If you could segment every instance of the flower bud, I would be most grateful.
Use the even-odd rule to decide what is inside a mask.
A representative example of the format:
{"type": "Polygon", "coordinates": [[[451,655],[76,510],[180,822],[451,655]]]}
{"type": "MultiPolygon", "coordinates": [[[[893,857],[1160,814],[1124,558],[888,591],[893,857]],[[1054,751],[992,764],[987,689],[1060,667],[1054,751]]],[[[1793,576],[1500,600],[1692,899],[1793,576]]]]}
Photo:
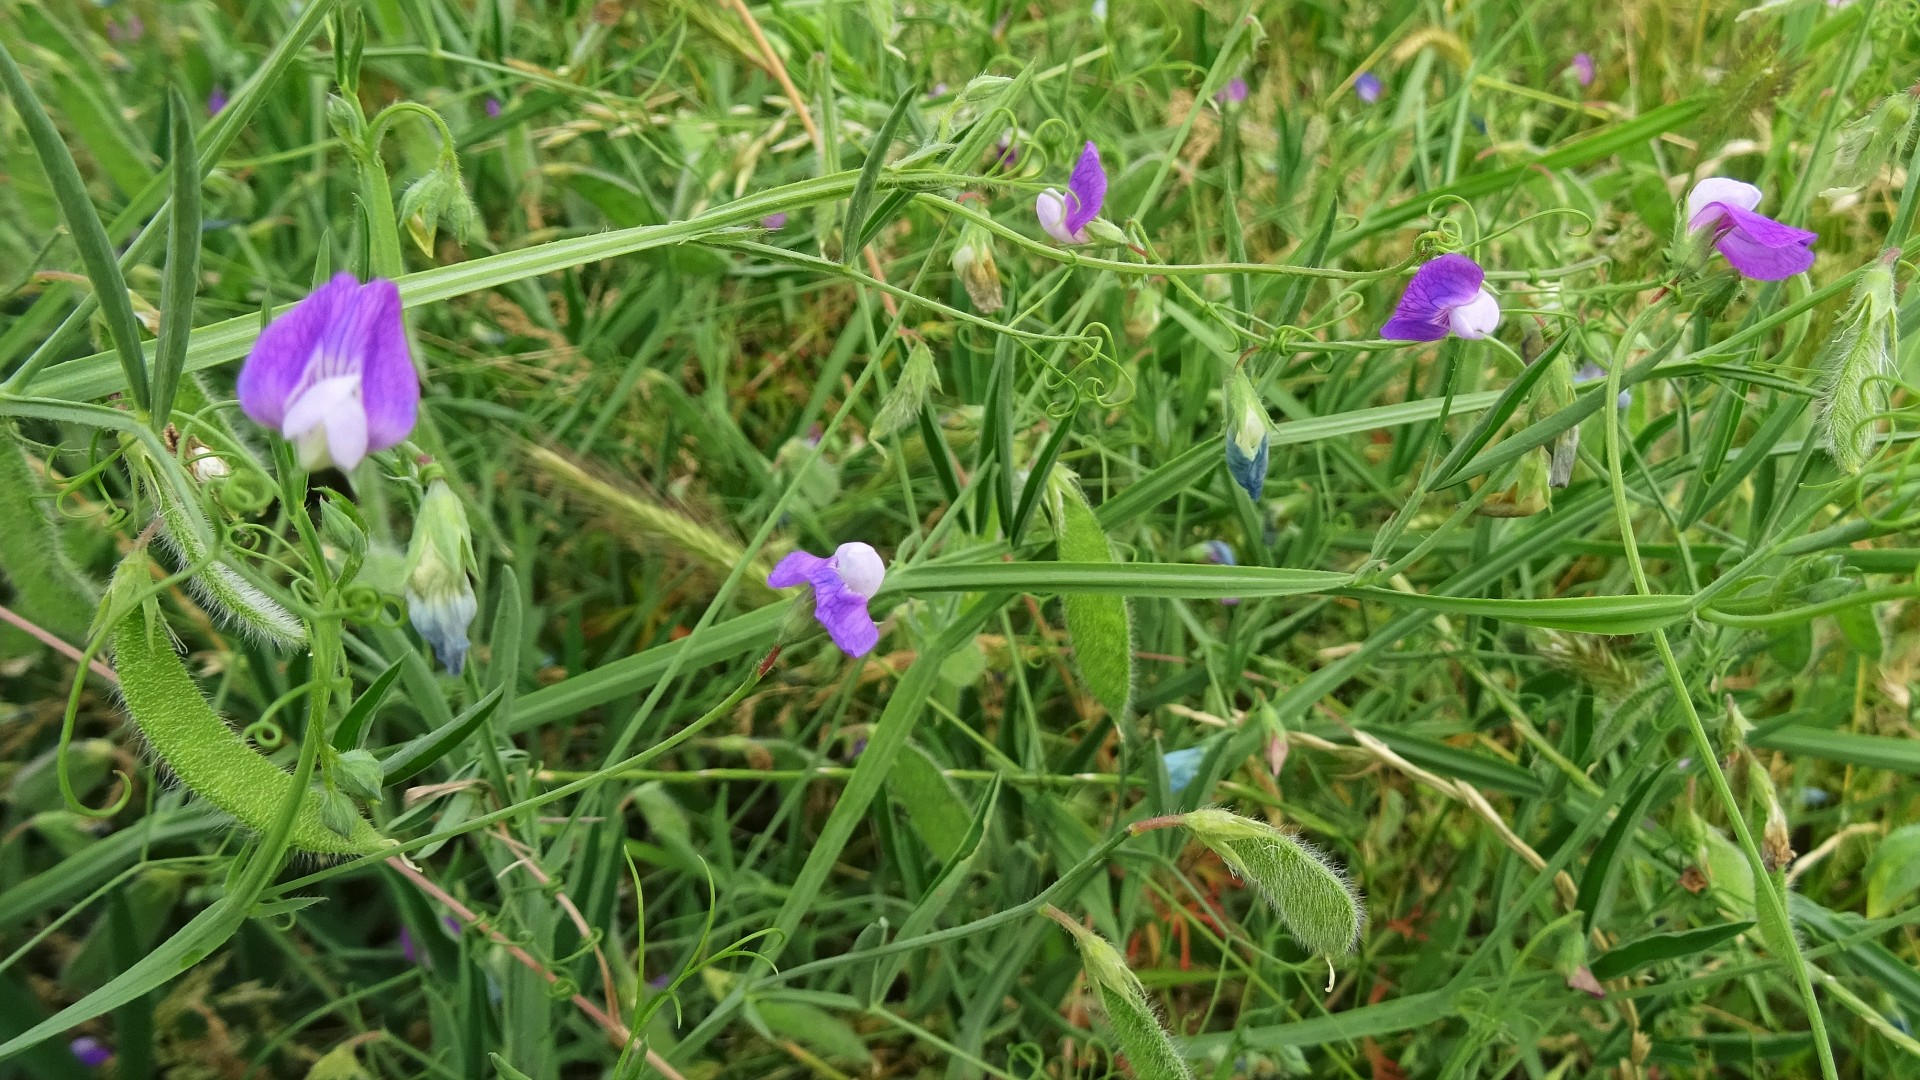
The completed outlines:
{"type": "Polygon", "coordinates": [[[432,647],[449,674],[460,674],[468,648],[467,628],[477,612],[477,602],[468,574],[476,568],[470,530],[463,506],[444,480],[436,478],[430,482],[418,514],[408,551],[405,589],[411,624],[432,647]]]}
{"type": "Polygon", "coordinates": [[[1769,771],[1749,748],[1745,753],[1748,801],[1764,818],[1760,848],[1763,865],[1770,874],[1789,867],[1796,855],[1792,846],[1789,826],[1769,771]]]}
{"type": "Polygon", "coordinates": [[[1136,345],[1141,344],[1158,326],[1162,318],[1162,293],[1160,289],[1146,282],[1137,282],[1127,291],[1123,307],[1124,328],[1129,342],[1136,345]]]}
{"type": "Polygon", "coordinates": [[[1358,896],[1348,879],[1320,852],[1272,826],[1218,809],[1202,809],[1182,815],[1182,823],[1244,880],[1253,885],[1302,946],[1325,956],[1345,954],[1355,946],[1364,923],[1364,914],[1358,896]]]}
{"type": "Polygon", "coordinates": [[[1524,452],[1518,463],[1518,473],[1514,482],[1510,487],[1491,496],[1482,502],[1475,512],[1482,516],[1497,518],[1514,518],[1530,516],[1547,508],[1550,504],[1550,484],[1552,476],[1553,458],[1545,448],[1524,452]]]}
{"type": "Polygon", "coordinates": [[[1817,392],[1813,421],[1819,443],[1831,453],[1836,464],[1855,475],[1873,455],[1876,438],[1876,419],[1887,409],[1887,380],[1892,374],[1897,326],[1892,269],[1899,250],[1890,248],[1879,263],[1865,270],[1855,291],[1841,331],[1833,337],[1817,362],[1823,373],[1817,392]]]}
{"type": "Polygon", "coordinates": [[[982,313],[996,313],[1003,305],[1002,286],[992,247],[991,234],[977,223],[970,222],[963,227],[951,261],[952,268],[963,284],[974,306],[982,313]]]}
{"type": "Polygon", "coordinates": [[[384,777],[380,762],[366,749],[354,749],[339,756],[333,767],[334,778],[339,788],[355,798],[365,801],[379,800],[384,784],[384,777]]]}
{"type": "Polygon", "coordinates": [[[1607,992],[1587,967],[1588,951],[1582,920],[1573,919],[1561,928],[1555,957],[1554,966],[1569,988],[1583,992],[1596,999],[1605,997],[1607,992]]]}
{"type": "Polygon", "coordinates": [[[320,512],[323,538],[348,556],[349,560],[356,562],[364,558],[367,548],[367,536],[357,517],[345,503],[345,499],[328,490],[327,495],[321,502],[320,512]]]}
{"type": "Polygon", "coordinates": [[[463,185],[457,157],[448,154],[441,156],[434,168],[407,188],[400,201],[399,216],[422,253],[431,258],[437,228],[443,222],[455,239],[463,243],[468,239],[479,216],[463,185]]]}
{"type": "MultiPolygon", "coordinates": [[[[898,381],[882,404],[869,431],[869,438],[874,442],[916,424],[930,392],[940,389],[940,380],[931,351],[924,342],[918,342],[911,349],[898,381]]],[[[976,294],[975,301],[978,305],[981,301],[976,294]]],[[[998,306],[997,291],[994,302],[998,306]]]]}
{"type": "Polygon", "coordinates": [[[1229,472],[1242,489],[1255,501],[1262,497],[1269,461],[1270,428],[1267,413],[1245,371],[1237,369],[1223,388],[1223,404],[1226,422],[1226,453],[1229,472]]]}
{"type": "Polygon", "coordinates": [[[1094,218],[1083,226],[1087,235],[1096,242],[1118,246],[1127,246],[1130,242],[1124,231],[1116,225],[1103,218],[1094,218]]]}
{"type": "Polygon", "coordinates": [[[364,827],[365,823],[350,798],[337,790],[322,788],[319,792],[319,821],[326,829],[345,839],[353,839],[356,826],[364,827]]]}
{"type": "Polygon", "coordinates": [[[1142,984],[1127,966],[1119,951],[1102,936],[1084,927],[1050,904],[1043,911],[1072,934],[1081,954],[1088,981],[1095,992],[1132,1074],[1140,1080],[1190,1080],[1191,1074],[1169,1034],[1161,1024],[1142,984]]]}

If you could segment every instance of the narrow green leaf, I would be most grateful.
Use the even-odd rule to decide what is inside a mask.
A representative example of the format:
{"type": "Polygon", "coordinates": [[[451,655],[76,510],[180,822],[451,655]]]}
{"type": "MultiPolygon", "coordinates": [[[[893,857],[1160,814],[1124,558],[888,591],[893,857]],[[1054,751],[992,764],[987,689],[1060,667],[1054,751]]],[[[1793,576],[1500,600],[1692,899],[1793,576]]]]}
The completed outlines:
{"type": "Polygon", "coordinates": [[[1690,596],[1634,595],[1535,599],[1482,598],[1410,593],[1370,587],[1337,590],[1343,595],[1447,615],[1487,617],[1518,624],[1584,633],[1616,635],[1634,634],[1666,626],[1684,617],[1692,605],[1690,596]]]}
{"type": "Polygon", "coordinates": [[[1687,931],[1651,935],[1612,949],[1593,960],[1588,968],[1596,979],[1607,980],[1622,976],[1659,961],[1677,959],[1708,950],[1751,929],[1755,924],[1750,921],[1723,924],[1687,931]]]}
{"type": "Polygon", "coordinates": [[[1503,389],[1492,405],[1434,471],[1435,476],[1448,477],[1467,459],[1485,447],[1495,432],[1521,406],[1529,392],[1551,368],[1572,338],[1572,334],[1563,333],[1516,378],[1503,389]]]}
{"type": "Polygon", "coordinates": [[[1664,775],[1670,763],[1663,762],[1660,767],[1641,781],[1629,794],[1621,806],[1617,816],[1591,854],[1577,894],[1576,907],[1587,915],[1585,925],[1590,927],[1597,908],[1612,881],[1616,880],[1623,865],[1620,856],[1627,839],[1639,826],[1645,804],[1664,775]]]}
{"type": "Polygon", "coordinates": [[[94,294],[105,315],[126,384],[136,405],[144,411],[150,404],[149,386],[138,326],[117,259],[77,167],[62,138],[5,46],[0,44],[0,76],[47,175],[72,240],[78,250],[94,294]]]}
{"type": "Polygon", "coordinates": [[[1790,724],[1763,734],[1755,734],[1749,741],[1753,747],[1782,751],[1790,755],[1815,757],[1834,762],[1870,768],[1884,769],[1909,775],[1920,775],[1920,742],[1911,739],[1857,734],[1797,724],[1790,724]]]}
{"type": "Polygon", "coordinates": [[[439,728],[409,742],[382,760],[383,781],[389,786],[401,783],[417,774],[445,755],[483,725],[500,703],[503,695],[503,688],[496,688],[466,711],[439,728]]]}
{"type": "Polygon", "coordinates": [[[917,87],[910,87],[899,98],[873,139],[850,197],[843,235],[846,239],[841,259],[848,265],[854,264],[864,244],[856,240],[863,234],[876,184],[900,124],[918,93],[917,87]]]}
{"type": "Polygon", "coordinates": [[[1045,480],[1050,476],[1073,426],[1074,413],[1060,419],[1044,446],[1025,483],[1010,527],[1007,531],[1009,543],[1017,547],[1035,510],[1040,504],[1045,480]]]}
{"type": "Polygon", "coordinates": [[[403,662],[397,661],[391,665],[356,699],[336,730],[332,744],[336,750],[343,752],[358,748],[366,725],[402,671],[403,662]]]}
{"type": "Polygon", "coordinates": [[[168,230],[168,242],[160,306],[161,322],[154,358],[153,383],[153,423],[163,429],[169,422],[176,391],[184,369],[198,283],[201,234],[201,178],[189,110],[178,87],[170,88],[171,158],[169,170],[172,186],[168,230]]]}
{"type": "Polygon", "coordinates": [[[1885,917],[1920,887],[1920,824],[1910,824],[1894,830],[1882,838],[1867,866],[1867,917],[1873,919],[1885,917]]]}
{"type": "MultiPolygon", "coordinates": [[[[1018,591],[1043,595],[1097,593],[1127,596],[1198,599],[1230,597],[1281,596],[1341,591],[1352,579],[1351,575],[1327,571],[1192,564],[1072,562],[1008,562],[915,567],[889,576],[882,593],[900,592],[911,595],[953,592],[1018,591]]],[[[1441,602],[1462,598],[1434,597],[1441,602]]]]}

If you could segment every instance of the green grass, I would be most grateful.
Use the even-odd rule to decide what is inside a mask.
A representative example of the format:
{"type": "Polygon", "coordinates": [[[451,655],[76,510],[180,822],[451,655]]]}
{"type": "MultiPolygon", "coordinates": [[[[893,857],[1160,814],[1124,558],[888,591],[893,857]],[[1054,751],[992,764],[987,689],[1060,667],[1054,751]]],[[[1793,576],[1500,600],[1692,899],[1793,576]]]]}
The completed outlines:
{"type": "Polygon", "coordinates": [[[1918,239],[1920,20],[1910,0],[1693,4],[1145,2],[822,0],[303,0],[125,0],[106,6],[0,1],[0,425],[0,599],[13,617],[0,631],[0,1077],[1095,1077],[1129,1075],[1100,995],[1123,986],[1127,1038],[1151,1048],[1156,1015],[1196,1077],[1920,1077],[1920,938],[1914,687],[1919,681],[1912,264],[1881,259],[1918,239]],[[342,751],[372,750],[381,796],[360,805],[395,854],[329,860],[287,851],[292,808],[258,833],[219,817],[154,758],[107,676],[72,659],[99,644],[88,608],[164,503],[173,535],[150,596],[205,696],[274,761],[344,801],[342,751]],[[339,270],[398,281],[424,394],[412,439],[353,472],[307,472],[232,402],[235,375],[266,320],[339,270]],[[1214,805],[1299,833],[1352,880],[1366,917],[1355,951],[1326,959],[1172,816],[1214,805]],[[471,524],[478,610],[466,672],[449,677],[408,623],[404,584],[425,455],[441,465],[471,524]],[[1819,234],[1809,272],[1766,284],[1687,256],[1684,196],[1714,174],[1760,186],[1763,213],[1819,234]],[[887,560],[877,650],[850,661],[766,575],[783,554],[854,541],[887,560]],[[1504,310],[1493,337],[1415,346],[1378,337],[1416,266],[1449,250],[1475,258],[1504,310]],[[1034,216],[1090,140],[1111,178],[1103,215],[1130,242],[1061,246],[1034,216]],[[1273,420],[1265,492],[1251,499],[1227,473],[1222,384],[1239,367],[1273,420]],[[1111,941],[1138,978],[1090,982],[1052,907],[1111,941]],[[286,648],[225,618],[222,594],[297,616],[310,648],[286,648]],[[992,252],[1003,307],[954,269],[960,243],[992,252]],[[1570,486],[1541,490],[1547,452],[1579,433],[1570,486]],[[1057,465],[1076,475],[1092,515],[1043,496],[1057,465]],[[228,565],[211,593],[176,556],[228,565]]]}

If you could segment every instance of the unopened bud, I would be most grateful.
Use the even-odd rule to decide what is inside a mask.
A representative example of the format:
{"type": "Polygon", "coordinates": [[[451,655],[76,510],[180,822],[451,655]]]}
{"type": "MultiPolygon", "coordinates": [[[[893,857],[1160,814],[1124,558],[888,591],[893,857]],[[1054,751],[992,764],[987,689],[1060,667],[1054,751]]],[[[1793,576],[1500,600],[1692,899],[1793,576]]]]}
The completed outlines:
{"type": "Polygon", "coordinates": [[[1236,370],[1223,388],[1227,466],[1234,480],[1254,501],[1262,498],[1269,462],[1270,427],[1267,413],[1245,370],[1236,370]]]}
{"type": "Polygon", "coordinates": [[[366,749],[355,749],[342,754],[334,763],[333,771],[338,787],[355,798],[365,801],[374,801],[381,797],[384,779],[380,762],[366,749]]]}
{"type": "Polygon", "coordinates": [[[1130,242],[1125,232],[1117,226],[1103,218],[1095,218],[1082,226],[1086,234],[1096,242],[1119,246],[1128,246],[1130,242]]]}
{"type": "Polygon", "coordinates": [[[467,628],[477,612],[477,602],[468,574],[476,568],[469,525],[462,504],[443,479],[431,480],[417,516],[408,551],[405,588],[410,620],[451,674],[460,674],[468,648],[467,628]]]}
{"type": "Polygon", "coordinates": [[[339,791],[323,787],[319,792],[320,802],[320,821],[329,830],[344,838],[352,839],[356,825],[363,823],[351,799],[339,791]]]}
{"type": "Polygon", "coordinates": [[[1518,463],[1518,474],[1513,484],[1487,498],[1474,511],[1481,516],[1497,518],[1514,518],[1530,516],[1547,508],[1550,504],[1552,456],[1543,448],[1524,452],[1518,463]]]}
{"type": "Polygon", "coordinates": [[[346,554],[352,560],[363,559],[367,549],[367,537],[364,529],[344,499],[329,491],[321,503],[320,512],[323,538],[346,554]]]}
{"type": "Polygon", "coordinates": [[[407,188],[400,201],[399,215],[416,244],[425,255],[432,258],[434,237],[442,223],[457,241],[466,242],[480,216],[464,188],[457,157],[448,154],[442,156],[431,170],[407,188]]]}
{"type": "Polygon", "coordinates": [[[1084,927],[1050,904],[1043,912],[1071,933],[1080,951],[1085,972],[1134,1076],[1142,1080],[1190,1080],[1191,1074],[1167,1031],[1162,1025],[1141,983],[1128,967],[1118,950],[1102,936],[1084,927]]]}
{"type": "Polygon", "coordinates": [[[1357,893],[1345,875],[1320,852],[1272,826],[1218,809],[1201,809],[1182,816],[1182,823],[1244,880],[1253,885],[1303,947],[1328,956],[1348,953],[1357,943],[1365,918],[1357,893]]]}
{"type": "Polygon", "coordinates": [[[969,222],[962,230],[951,261],[952,268],[962,283],[975,307],[982,313],[996,313],[1004,305],[1000,276],[994,257],[991,234],[977,223],[969,222]]]}

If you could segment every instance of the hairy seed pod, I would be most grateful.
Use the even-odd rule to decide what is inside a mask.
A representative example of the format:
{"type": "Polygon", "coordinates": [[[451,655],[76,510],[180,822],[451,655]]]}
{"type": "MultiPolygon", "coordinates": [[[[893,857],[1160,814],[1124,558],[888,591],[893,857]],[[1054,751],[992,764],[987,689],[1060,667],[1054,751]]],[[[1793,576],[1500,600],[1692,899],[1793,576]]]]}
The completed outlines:
{"type": "Polygon", "coordinates": [[[917,424],[921,411],[931,392],[940,389],[941,384],[931,350],[922,342],[914,345],[901,371],[899,379],[881,405],[869,430],[869,440],[876,441],[917,424]]]}
{"type": "MultiPolygon", "coordinates": [[[[254,832],[268,832],[293,781],[291,776],[245,745],[242,739],[207,703],[180,660],[165,622],[152,606],[136,604],[116,618],[113,634],[114,657],[126,709],[154,751],[183,785],[254,832]]],[[[309,790],[301,804],[288,842],[295,849],[331,855],[366,854],[388,844],[356,813],[348,825],[351,836],[340,835],[323,823],[321,794],[309,790]]],[[[138,590],[150,581],[149,561],[138,551],[124,561],[115,582],[115,591],[138,590]]]]}
{"type": "Polygon", "coordinates": [[[1141,1080],[1190,1080],[1192,1074],[1159,1019],[1138,978],[1130,971],[1118,950],[1103,937],[1087,929],[1051,905],[1045,913],[1069,931],[1079,948],[1088,980],[1096,992],[1108,1022],[1134,1076],[1141,1080]]]}
{"type": "MultiPolygon", "coordinates": [[[[1074,593],[1061,598],[1076,663],[1089,692],[1105,707],[1124,737],[1130,735],[1127,721],[1135,681],[1131,617],[1124,596],[1074,593]]],[[[1058,557],[1063,562],[1117,563],[1111,544],[1070,470],[1056,465],[1049,484],[1048,498],[1055,529],[1058,557]]]]}
{"type": "Polygon", "coordinates": [[[1218,809],[1202,809],[1183,815],[1182,820],[1201,842],[1215,852],[1242,878],[1254,886],[1300,943],[1316,953],[1330,956],[1348,953],[1356,945],[1364,924],[1364,913],[1358,894],[1344,873],[1332,865],[1322,853],[1272,826],[1218,809]]]}
{"type": "Polygon", "coordinates": [[[16,605],[26,617],[71,642],[83,639],[99,593],[68,560],[56,527],[38,500],[42,488],[27,461],[23,447],[11,438],[0,436],[0,535],[0,570],[14,589],[16,605]]]}
{"type": "Polygon", "coordinates": [[[1897,332],[1892,261],[1899,255],[1896,249],[1862,275],[1841,329],[1816,364],[1823,371],[1815,401],[1814,426],[1820,443],[1847,472],[1857,474],[1873,454],[1876,441],[1875,421],[1887,409],[1887,376],[1892,374],[1897,332]]]}

